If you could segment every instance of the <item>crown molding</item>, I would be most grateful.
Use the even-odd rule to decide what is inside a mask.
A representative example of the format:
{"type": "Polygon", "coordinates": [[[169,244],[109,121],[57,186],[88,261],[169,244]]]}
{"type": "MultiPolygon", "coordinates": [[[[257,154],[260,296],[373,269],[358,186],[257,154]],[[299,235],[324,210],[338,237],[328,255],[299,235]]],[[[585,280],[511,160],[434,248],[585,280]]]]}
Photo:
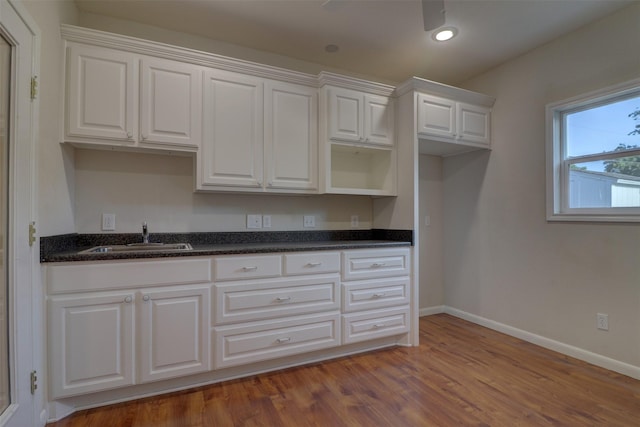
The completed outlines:
{"type": "Polygon", "coordinates": [[[494,105],[495,101],[494,97],[471,91],[428,80],[416,77],[412,77],[403,83],[397,86],[395,90],[395,96],[399,97],[409,92],[414,91],[444,97],[458,101],[483,106],[490,108],[494,105]]]}

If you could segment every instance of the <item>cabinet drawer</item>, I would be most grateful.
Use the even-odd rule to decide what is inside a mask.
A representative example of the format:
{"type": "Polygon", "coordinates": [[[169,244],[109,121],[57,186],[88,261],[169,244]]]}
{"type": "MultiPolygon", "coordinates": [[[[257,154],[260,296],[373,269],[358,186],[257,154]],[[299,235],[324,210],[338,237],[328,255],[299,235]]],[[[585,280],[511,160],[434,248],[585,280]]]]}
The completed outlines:
{"type": "Polygon", "coordinates": [[[199,258],[183,257],[185,258],[142,261],[115,261],[81,262],[47,265],[46,270],[46,277],[49,294],[120,289],[124,289],[181,284],[195,284],[211,281],[211,267],[210,258],[199,258]]]}
{"type": "Polygon", "coordinates": [[[380,279],[362,281],[348,282],[343,283],[342,293],[343,311],[348,312],[373,309],[408,304],[410,288],[409,285],[410,280],[407,276],[402,278],[380,279]]]}
{"type": "Polygon", "coordinates": [[[399,334],[405,333],[409,331],[409,306],[381,309],[343,315],[343,343],[345,344],[357,342],[399,334]]]}
{"type": "Polygon", "coordinates": [[[214,258],[214,281],[235,280],[274,277],[282,276],[282,257],[279,255],[263,255],[261,256],[242,256],[220,257],[214,258]]]}
{"type": "Polygon", "coordinates": [[[338,273],[340,270],[340,254],[337,252],[329,252],[323,253],[318,253],[285,254],[284,258],[284,269],[286,275],[299,275],[306,274],[329,273],[338,273]]]}
{"type": "Polygon", "coordinates": [[[338,274],[316,276],[309,278],[291,278],[236,282],[214,284],[214,305],[215,309],[214,322],[218,324],[233,322],[241,322],[340,309],[339,292],[340,278],[338,274]]]}
{"type": "Polygon", "coordinates": [[[220,368],[255,362],[317,350],[336,346],[340,344],[340,316],[339,312],[326,313],[288,318],[283,320],[276,320],[250,323],[236,326],[229,326],[217,327],[213,329],[213,339],[215,343],[215,368],[220,368]]]}
{"type": "Polygon", "coordinates": [[[405,276],[409,275],[410,269],[410,264],[409,249],[400,248],[398,249],[364,250],[352,251],[347,251],[343,253],[343,264],[342,273],[344,281],[367,279],[396,276],[405,276]]]}

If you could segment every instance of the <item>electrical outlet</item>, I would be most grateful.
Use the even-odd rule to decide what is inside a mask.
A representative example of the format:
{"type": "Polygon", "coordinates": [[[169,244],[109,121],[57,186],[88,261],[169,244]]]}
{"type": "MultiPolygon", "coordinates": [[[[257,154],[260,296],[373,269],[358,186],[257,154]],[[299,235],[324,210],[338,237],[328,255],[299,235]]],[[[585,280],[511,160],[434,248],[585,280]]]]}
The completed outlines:
{"type": "Polygon", "coordinates": [[[260,215],[247,215],[247,228],[250,229],[258,229],[262,228],[262,216],[260,215]]]}
{"type": "Polygon", "coordinates": [[[269,215],[263,215],[262,218],[262,224],[263,228],[271,228],[271,216],[269,215]]]}
{"type": "Polygon", "coordinates": [[[353,228],[357,228],[359,225],[359,216],[357,215],[351,215],[351,227],[353,228]]]}
{"type": "Polygon", "coordinates": [[[303,216],[303,227],[307,228],[311,228],[315,227],[315,216],[311,215],[307,215],[303,216]]]}
{"type": "Polygon", "coordinates": [[[597,327],[598,329],[608,331],[609,329],[608,314],[598,313],[597,314],[597,327]]]}
{"type": "Polygon", "coordinates": [[[115,231],[116,227],[115,226],[115,214],[102,213],[102,225],[101,229],[104,231],[115,231]]]}

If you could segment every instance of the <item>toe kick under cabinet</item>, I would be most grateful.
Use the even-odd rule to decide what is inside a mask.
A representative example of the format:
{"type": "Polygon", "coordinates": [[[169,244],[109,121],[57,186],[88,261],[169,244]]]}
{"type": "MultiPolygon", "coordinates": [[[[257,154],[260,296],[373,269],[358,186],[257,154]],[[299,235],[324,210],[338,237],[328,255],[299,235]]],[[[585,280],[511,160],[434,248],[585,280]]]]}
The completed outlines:
{"type": "MultiPolygon", "coordinates": [[[[338,251],[299,252],[205,257],[185,257],[143,260],[55,263],[46,265],[48,324],[49,395],[52,400],[166,380],[156,386],[163,391],[171,390],[173,381],[190,375],[195,385],[238,376],[237,368],[247,375],[262,370],[260,363],[269,361],[270,370],[292,357],[297,357],[297,363],[305,363],[305,353],[313,352],[314,361],[366,350],[370,340],[388,337],[382,345],[392,345],[409,332],[411,288],[410,248],[382,248],[338,251]]],[[[381,346],[379,339],[371,349],[381,346]]]]}

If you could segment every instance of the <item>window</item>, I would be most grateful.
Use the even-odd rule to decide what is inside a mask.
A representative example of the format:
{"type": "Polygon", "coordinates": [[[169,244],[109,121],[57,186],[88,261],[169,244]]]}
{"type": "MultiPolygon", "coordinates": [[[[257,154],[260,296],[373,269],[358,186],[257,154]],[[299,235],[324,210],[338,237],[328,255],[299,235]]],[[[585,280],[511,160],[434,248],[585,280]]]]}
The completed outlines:
{"type": "Polygon", "coordinates": [[[547,220],[588,221],[640,221],[640,79],[614,87],[556,103],[547,105],[547,220]]]}

